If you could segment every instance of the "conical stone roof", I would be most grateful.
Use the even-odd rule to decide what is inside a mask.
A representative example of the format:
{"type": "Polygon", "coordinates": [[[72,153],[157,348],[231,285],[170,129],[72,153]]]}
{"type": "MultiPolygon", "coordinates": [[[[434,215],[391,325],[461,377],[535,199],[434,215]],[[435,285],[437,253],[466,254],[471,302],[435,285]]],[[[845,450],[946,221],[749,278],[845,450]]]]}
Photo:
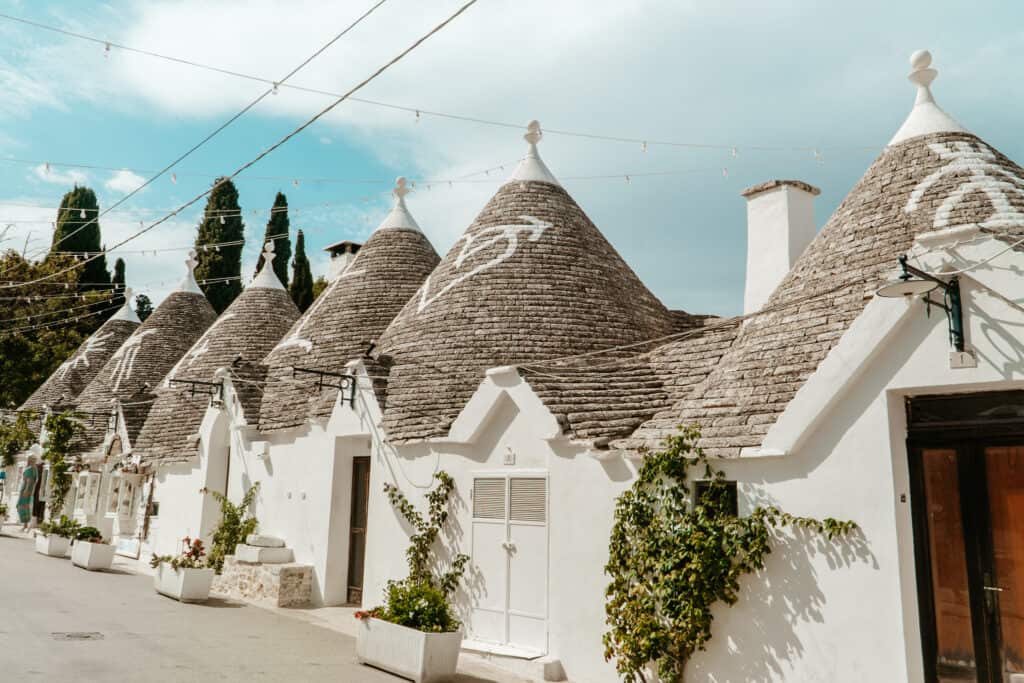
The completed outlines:
{"type": "MultiPolygon", "coordinates": [[[[640,280],[541,161],[535,149],[541,133],[535,121],[526,136],[531,148],[510,180],[500,188],[381,338],[380,352],[391,359],[384,424],[389,439],[399,443],[443,436],[484,376],[485,370],[494,366],[525,363],[630,345],[673,332],[672,316],[640,280]]],[[[636,353],[634,349],[608,354],[605,359],[636,353]]]]}
{"type": "MultiPolygon", "coordinates": [[[[930,55],[918,52],[913,56],[911,80],[920,87],[916,104],[899,134],[865,173],[765,304],[765,313],[746,320],[732,346],[707,378],[671,409],[640,428],[633,438],[618,444],[625,448],[656,448],[676,424],[698,424],[702,430],[702,445],[710,455],[737,456],[743,447],[757,447],[792,398],[874,296],[878,288],[898,270],[897,258],[908,251],[919,234],[977,228],[997,234],[1024,234],[1024,170],[936,107],[928,87],[936,73],[929,68],[930,55]]],[[[679,342],[679,353],[686,353],[685,343],[679,342]]]]}
{"type": "Polygon", "coordinates": [[[26,400],[20,409],[42,411],[46,406],[55,407],[73,406],[77,397],[98,374],[105,364],[141,323],[131,305],[132,290],[127,288],[124,293],[125,305],[88,337],[72,355],[60,365],[34,393],[26,400]]]}
{"type": "MultiPolygon", "coordinates": [[[[402,306],[410,299],[439,261],[438,255],[407,209],[404,197],[407,192],[405,179],[399,177],[395,191],[395,206],[363,246],[347,269],[330,284],[267,357],[268,379],[260,409],[260,430],[272,431],[292,428],[305,424],[309,418],[329,414],[337,394],[337,389],[319,388],[316,376],[305,374],[293,375],[293,368],[343,373],[347,362],[364,356],[372,340],[377,340],[402,306]]],[[[325,384],[336,384],[337,378],[327,377],[325,384]]]]}
{"type": "Polygon", "coordinates": [[[241,394],[247,397],[252,391],[250,366],[262,360],[298,319],[300,313],[273,270],[273,243],[269,242],[264,252],[264,265],[254,279],[180,359],[163,380],[156,392],[157,398],[133,447],[133,451],[144,465],[188,460],[195,452],[194,444],[189,444],[189,437],[198,431],[209,402],[208,394],[194,392],[189,385],[172,384],[171,380],[194,380],[214,383],[216,370],[227,367],[231,370],[241,394]]]}
{"type": "Polygon", "coordinates": [[[199,288],[192,273],[195,263],[194,254],[187,260],[189,270],[179,288],[170,294],[117,350],[80,395],[76,407],[84,416],[84,428],[73,444],[73,454],[85,454],[100,446],[106,433],[107,421],[103,416],[109,414],[115,400],[126,405],[124,409],[127,433],[134,441],[149,411],[156,386],[192,345],[214,321],[217,315],[199,288]]]}

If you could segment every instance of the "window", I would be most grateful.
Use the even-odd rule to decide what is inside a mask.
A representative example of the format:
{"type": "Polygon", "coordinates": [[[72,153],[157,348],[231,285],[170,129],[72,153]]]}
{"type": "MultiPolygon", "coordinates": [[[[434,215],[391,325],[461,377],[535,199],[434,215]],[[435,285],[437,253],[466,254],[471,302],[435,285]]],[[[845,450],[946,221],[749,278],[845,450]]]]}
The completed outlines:
{"type": "Polygon", "coordinates": [[[480,519],[505,519],[505,502],[506,482],[505,478],[479,478],[474,481],[473,498],[473,517],[480,519]]]}
{"type": "MultiPolygon", "coordinates": [[[[737,482],[734,480],[722,480],[721,483],[725,488],[726,502],[726,509],[729,515],[734,517],[738,517],[738,501],[737,482]]],[[[705,495],[709,492],[713,480],[704,479],[694,481],[694,504],[701,504],[705,495]]]]}

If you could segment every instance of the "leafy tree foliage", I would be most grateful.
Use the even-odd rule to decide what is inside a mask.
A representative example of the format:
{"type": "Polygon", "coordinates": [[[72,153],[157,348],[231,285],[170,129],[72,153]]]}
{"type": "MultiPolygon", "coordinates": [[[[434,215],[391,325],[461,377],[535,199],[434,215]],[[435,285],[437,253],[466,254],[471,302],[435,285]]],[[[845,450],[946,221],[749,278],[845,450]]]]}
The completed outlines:
{"type": "Polygon", "coordinates": [[[0,420],[0,467],[8,467],[15,464],[17,454],[28,448],[34,442],[36,435],[32,427],[37,415],[32,411],[25,411],[16,414],[12,419],[0,420]]]}
{"type": "MultiPolygon", "coordinates": [[[[61,201],[58,211],[51,249],[51,255],[58,255],[54,252],[74,252],[80,254],[91,254],[102,250],[101,228],[98,220],[99,208],[96,196],[91,188],[76,186],[71,191],[65,194],[61,201]]],[[[105,256],[100,256],[82,266],[77,272],[79,282],[86,283],[84,289],[104,287],[111,283],[111,276],[108,270],[105,256]]]]}
{"type": "Polygon", "coordinates": [[[225,557],[234,553],[236,545],[244,543],[247,536],[256,532],[258,520],[250,514],[250,508],[259,490],[259,481],[248,490],[239,504],[235,505],[221,493],[205,488],[201,491],[214,497],[221,507],[221,519],[217,527],[213,532],[211,546],[207,560],[207,566],[213,568],[219,574],[222,570],[225,557]]]}
{"type": "Polygon", "coordinates": [[[326,278],[322,274],[315,279],[313,286],[313,298],[314,300],[320,296],[327,287],[329,283],[326,278]]]}
{"type": "MultiPolygon", "coordinates": [[[[4,290],[3,297],[10,297],[0,302],[0,408],[14,408],[22,404],[31,394],[116,308],[111,304],[109,291],[79,291],[76,285],[79,275],[73,270],[45,282],[4,290]]],[[[73,264],[73,256],[51,255],[41,262],[33,262],[14,251],[0,252],[0,271],[4,280],[26,282],[57,272],[73,264]]]]}
{"type": "Polygon", "coordinates": [[[645,455],[634,485],[617,499],[606,572],[612,579],[606,590],[606,622],[609,628],[604,637],[605,659],[615,659],[618,672],[629,683],[648,680],[643,673],[651,666],[661,681],[682,682],[685,665],[697,650],[702,650],[712,635],[713,607],[719,603],[734,605],[739,599],[741,577],[764,569],[775,529],[794,527],[822,535],[831,542],[856,530],[856,523],[828,518],[821,520],[793,516],[774,507],[759,507],[743,518],[731,515],[729,491],[722,473],[714,469],[696,444],[700,433],[691,428],[667,439],[665,450],[645,455]],[[686,484],[691,467],[701,469],[708,486],[696,502],[686,484]]]}
{"type": "MultiPolygon", "coordinates": [[[[208,197],[203,219],[199,226],[195,244],[198,262],[195,272],[196,279],[201,281],[216,278],[239,276],[241,272],[241,259],[244,236],[244,225],[238,200],[238,192],[232,181],[219,177],[214,183],[214,188],[208,197]],[[238,245],[214,247],[203,246],[238,241],[238,245]]],[[[240,279],[212,282],[201,286],[212,306],[219,313],[225,310],[241,291],[240,279]]]]}
{"type": "Polygon", "coordinates": [[[115,295],[111,301],[111,305],[123,306],[125,302],[123,294],[125,287],[125,261],[121,258],[117,258],[115,262],[114,274],[112,280],[114,287],[115,295]]]}
{"type": "Polygon", "coordinates": [[[293,271],[292,280],[289,290],[292,300],[301,312],[307,310],[314,300],[313,281],[310,263],[306,255],[304,235],[301,229],[297,232],[295,255],[292,265],[293,271]]]}
{"type": "Polygon", "coordinates": [[[143,323],[152,314],[153,310],[152,302],[148,296],[144,294],[135,295],[135,313],[143,323]]]}
{"type": "MultiPolygon", "coordinates": [[[[288,266],[292,251],[289,233],[289,223],[287,197],[281,192],[277,192],[270,218],[267,223],[264,239],[264,244],[274,238],[275,256],[273,263],[274,272],[287,290],[289,282],[288,273],[288,266]]],[[[262,247],[255,271],[257,275],[264,263],[262,247]]]]}

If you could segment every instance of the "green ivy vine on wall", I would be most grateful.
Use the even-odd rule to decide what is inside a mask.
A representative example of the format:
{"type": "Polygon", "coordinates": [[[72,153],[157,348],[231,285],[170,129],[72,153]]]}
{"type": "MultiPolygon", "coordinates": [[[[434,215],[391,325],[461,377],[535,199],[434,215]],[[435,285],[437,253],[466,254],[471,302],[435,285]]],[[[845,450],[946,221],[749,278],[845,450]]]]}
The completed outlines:
{"type": "Polygon", "coordinates": [[[800,528],[823,535],[830,543],[847,536],[858,527],[854,522],[793,516],[774,507],[757,507],[746,516],[736,517],[731,512],[730,492],[723,473],[714,469],[697,444],[699,431],[691,427],[667,439],[663,450],[645,455],[633,486],[618,498],[605,571],[612,579],[606,590],[606,621],[608,629],[604,636],[605,658],[616,662],[617,671],[628,683],[647,682],[644,672],[653,667],[661,681],[682,681],[685,667],[695,652],[703,649],[712,636],[713,607],[720,602],[732,606],[739,598],[741,576],[764,569],[766,557],[771,551],[772,530],[782,527],[800,528]],[[686,484],[691,467],[699,467],[709,484],[696,502],[686,484]]]}
{"type": "Polygon", "coordinates": [[[58,519],[63,511],[66,498],[72,486],[71,463],[66,459],[70,452],[72,442],[80,427],[72,410],[59,413],[50,413],[44,421],[46,436],[42,459],[49,464],[50,475],[49,515],[51,519],[58,519]]]}

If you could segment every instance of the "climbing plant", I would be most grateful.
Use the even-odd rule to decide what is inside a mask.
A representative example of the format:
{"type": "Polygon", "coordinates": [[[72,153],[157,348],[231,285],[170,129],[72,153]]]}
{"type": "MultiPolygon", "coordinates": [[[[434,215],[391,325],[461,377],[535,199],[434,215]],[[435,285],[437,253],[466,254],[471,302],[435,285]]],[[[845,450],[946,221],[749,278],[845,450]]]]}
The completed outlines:
{"type": "Polygon", "coordinates": [[[389,483],[385,483],[385,491],[391,503],[414,529],[406,554],[409,570],[408,580],[415,583],[428,583],[440,589],[448,596],[453,592],[463,574],[469,557],[463,554],[457,554],[453,560],[450,569],[435,577],[433,571],[435,562],[433,556],[433,546],[448,518],[448,505],[451,494],[454,489],[454,480],[447,472],[441,471],[433,475],[439,484],[426,494],[427,512],[426,517],[417,510],[397,487],[389,483]]]}
{"type": "Polygon", "coordinates": [[[66,459],[70,452],[72,442],[79,429],[80,424],[72,411],[48,414],[44,422],[46,436],[42,459],[49,464],[50,478],[49,515],[52,520],[59,517],[63,511],[65,500],[72,484],[71,465],[66,459]]]}
{"type": "Polygon", "coordinates": [[[244,543],[247,536],[256,532],[258,520],[250,514],[250,507],[259,489],[259,482],[256,482],[245,494],[239,504],[234,505],[224,494],[203,487],[202,492],[211,495],[221,506],[221,520],[212,535],[210,550],[206,561],[208,567],[215,569],[216,573],[221,573],[226,556],[234,553],[235,547],[240,543],[244,543]]]}
{"type": "Polygon", "coordinates": [[[646,682],[645,671],[652,667],[661,681],[682,681],[685,666],[696,651],[704,649],[712,634],[712,609],[718,603],[735,604],[739,598],[741,576],[764,569],[775,528],[796,527],[823,535],[829,541],[836,541],[858,528],[854,522],[793,516],[774,507],[758,507],[742,518],[732,514],[729,488],[721,471],[714,469],[697,444],[700,432],[690,427],[667,439],[663,450],[645,455],[633,486],[617,499],[606,573],[612,578],[606,590],[606,632],[603,639],[605,660],[615,660],[618,672],[628,683],[646,682]],[[696,502],[687,484],[688,472],[696,467],[708,484],[696,502]]]}
{"type": "Polygon", "coordinates": [[[7,422],[0,422],[0,466],[7,467],[14,465],[17,454],[30,446],[35,438],[31,426],[36,417],[34,411],[24,411],[17,414],[13,421],[7,422]]]}

